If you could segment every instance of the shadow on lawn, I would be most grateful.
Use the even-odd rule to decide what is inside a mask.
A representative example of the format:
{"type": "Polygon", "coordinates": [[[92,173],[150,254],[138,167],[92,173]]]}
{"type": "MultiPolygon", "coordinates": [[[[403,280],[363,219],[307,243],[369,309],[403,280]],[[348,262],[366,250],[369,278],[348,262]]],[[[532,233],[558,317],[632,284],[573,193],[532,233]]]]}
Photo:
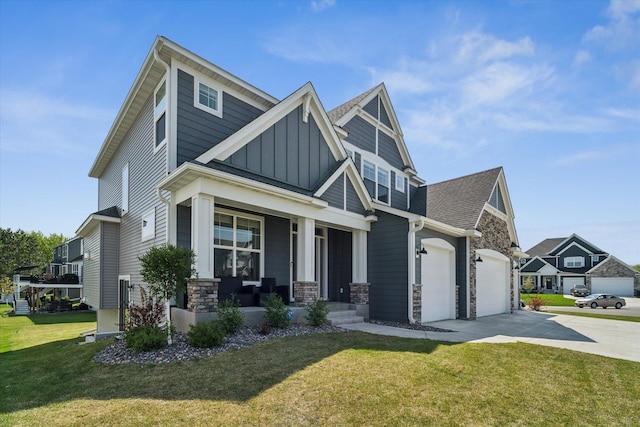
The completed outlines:
{"type": "Polygon", "coordinates": [[[174,400],[199,399],[244,402],[280,383],[292,375],[343,351],[357,350],[393,352],[432,353],[440,346],[453,344],[434,341],[379,336],[356,332],[346,332],[274,339],[237,350],[221,353],[205,358],[184,362],[138,365],[98,365],[90,359],[108,343],[102,342],[80,346],[74,344],[77,340],[62,341],[7,353],[0,354],[0,363],[6,367],[5,384],[9,384],[4,395],[0,399],[0,413],[28,409],[57,402],[78,399],[106,400],[127,398],[174,400]]]}
{"type": "Polygon", "coordinates": [[[88,311],[70,311],[72,312],[52,313],[39,313],[26,316],[35,324],[49,324],[72,323],[96,322],[96,313],[88,311]]]}

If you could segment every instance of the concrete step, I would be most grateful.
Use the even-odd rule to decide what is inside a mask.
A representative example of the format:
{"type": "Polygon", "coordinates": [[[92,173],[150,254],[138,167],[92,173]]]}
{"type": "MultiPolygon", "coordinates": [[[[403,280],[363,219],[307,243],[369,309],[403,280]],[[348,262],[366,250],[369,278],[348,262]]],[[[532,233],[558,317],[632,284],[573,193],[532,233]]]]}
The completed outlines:
{"type": "Polygon", "coordinates": [[[28,302],[25,300],[18,300],[16,301],[15,314],[18,315],[29,315],[30,313],[28,302]]]}
{"type": "Polygon", "coordinates": [[[339,326],[345,324],[361,323],[364,322],[364,317],[356,315],[356,310],[340,310],[338,311],[332,311],[328,314],[327,318],[332,326],[339,326]]]}

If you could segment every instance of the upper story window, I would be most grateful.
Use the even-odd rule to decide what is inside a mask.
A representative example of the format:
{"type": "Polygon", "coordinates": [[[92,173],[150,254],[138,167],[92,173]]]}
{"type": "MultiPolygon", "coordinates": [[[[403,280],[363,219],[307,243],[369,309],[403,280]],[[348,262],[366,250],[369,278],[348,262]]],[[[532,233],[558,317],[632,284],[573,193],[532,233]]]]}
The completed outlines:
{"type": "Polygon", "coordinates": [[[194,103],[196,107],[216,116],[222,117],[222,91],[214,84],[196,79],[194,89],[194,103]]]}
{"type": "Polygon", "coordinates": [[[158,147],[165,141],[166,137],[166,92],[167,94],[166,80],[163,80],[157,88],[154,94],[154,99],[155,105],[154,109],[155,131],[155,146],[158,147]]]}
{"type": "Polygon", "coordinates": [[[579,268],[584,267],[584,257],[577,256],[575,257],[566,257],[564,260],[564,264],[565,268],[579,268]]]}
{"type": "Polygon", "coordinates": [[[398,174],[396,174],[395,177],[395,190],[400,192],[404,193],[405,189],[405,181],[404,177],[398,174]]]}
{"type": "Polygon", "coordinates": [[[383,203],[388,204],[390,199],[389,194],[390,183],[389,182],[389,171],[380,167],[378,167],[374,164],[363,159],[362,166],[364,183],[372,198],[383,203]]]}

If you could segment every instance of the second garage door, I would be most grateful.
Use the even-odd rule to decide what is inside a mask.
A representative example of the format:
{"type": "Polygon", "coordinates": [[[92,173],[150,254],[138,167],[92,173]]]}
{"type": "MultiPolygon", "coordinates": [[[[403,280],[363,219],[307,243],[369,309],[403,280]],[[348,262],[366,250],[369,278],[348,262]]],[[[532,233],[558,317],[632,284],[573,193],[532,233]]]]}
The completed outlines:
{"type": "Polygon", "coordinates": [[[510,276],[509,259],[505,256],[495,251],[486,249],[476,251],[482,260],[482,262],[476,262],[476,316],[479,317],[510,312],[510,285],[509,280],[510,276]]]}
{"type": "Polygon", "coordinates": [[[616,278],[592,278],[592,293],[605,293],[620,296],[634,296],[634,281],[632,277],[618,277],[616,278]]]}
{"type": "Polygon", "coordinates": [[[447,319],[455,319],[455,248],[447,242],[441,239],[432,238],[423,239],[421,243],[428,253],[421,256],[422,312],[422,322],[428,322],[447,319]]]}

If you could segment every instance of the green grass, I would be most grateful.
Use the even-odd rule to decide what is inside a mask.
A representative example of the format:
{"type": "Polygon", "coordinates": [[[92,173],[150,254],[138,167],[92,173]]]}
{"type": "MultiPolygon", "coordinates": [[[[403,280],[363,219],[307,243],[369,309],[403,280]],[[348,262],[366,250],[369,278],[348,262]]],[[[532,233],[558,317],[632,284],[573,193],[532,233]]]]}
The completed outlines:
{"type": "Polygon", "coordinates": [[[567,306],[571,307],[575,306],[575,299],[567,298],[560,294],[537,294],[534,293],[530,294],[521,294],[520,297],[527,305],[529,300],[535,297],[539,297],[545,300],[547,306],[567,306]]]}
{"type": "Polygon", "coordinates": [[[636,316],[629,316],[613,315],[594,313],[586,311],[584,312],[567,311],[551,310],[546,310],[543,312],[547,313],[567,315],[596,318],[610,320],[614,320],[634,322],[640,322],[640,317],[636,316]]]}
{"type": "MultiPolygon", "coordinates": [[[[640,364],[570,351],[521,343],[499,344],[453,344],[353,333],[341,333],[276,339],[245,348],[194,361],[167,364],[102,366],[92,362],[92,356],[109,341],[79,346],[76,339],[48,343],[0,354],[0,363],[3,373],[0,397],[0,425],[229,425],[282,426],[405,425],[472,426],[495,425],[634,425],[640,416],[637,403],[640,398],[640,364]],[[584,409],[589,407],[589,416],[585,418],[584,409]]],[[[3,323],[16,318],[0,318],[3,323]]]]}
{"type": "Polygon", "coordinates": [[[0,309],[0,353],[32,347],[51,342],[65,340],[78,337],[81,332],[92,329],[96,327],[96,314],[92,312],[73,312],[54,314],[37,314],[26,316],[7,316],[7,312],[11,307],[7,304],[1,304],[0,309]]]}

